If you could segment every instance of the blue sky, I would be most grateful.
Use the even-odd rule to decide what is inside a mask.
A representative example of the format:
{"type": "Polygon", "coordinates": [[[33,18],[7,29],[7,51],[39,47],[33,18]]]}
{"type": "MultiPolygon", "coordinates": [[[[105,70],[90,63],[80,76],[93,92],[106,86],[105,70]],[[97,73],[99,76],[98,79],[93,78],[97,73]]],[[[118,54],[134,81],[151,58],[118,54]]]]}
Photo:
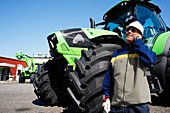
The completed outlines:
{"type": "MultiPolygon", "coordinates": [[[[85,27],[85,28],[90,26],[89,18],[91,17],[95,19],[96,23],[102,21],[103,14],[113,6],[120,2],[122,0],[0,0],[0,12],[1,16],[0,21],[0,56],[4,57],[15,58],[15,52],[22,52],[30,56],[34,55],[35,57],[39,53],[51,55],[49,53],[49,49],[47,41],[47,36],[51,33],[63,29],[79,27],[85,27]]],[[[167,25],[170,26],[170,12],[169,8],[170,0],[152,0],[152,2],[158,5],[162,10],[162,14],[161,12],[162,17],[167,25]]]]}

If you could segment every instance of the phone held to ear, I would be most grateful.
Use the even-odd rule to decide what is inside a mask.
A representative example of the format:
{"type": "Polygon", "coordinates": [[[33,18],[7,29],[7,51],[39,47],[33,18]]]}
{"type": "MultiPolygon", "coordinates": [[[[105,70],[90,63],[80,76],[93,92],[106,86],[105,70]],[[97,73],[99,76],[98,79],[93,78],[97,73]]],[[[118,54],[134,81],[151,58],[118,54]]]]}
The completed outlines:
{"type": "Polygon", "coordinates": [[[135,36],[134,39],[135,42],[137,39],[142,39],[138,36],[135,36]]]}

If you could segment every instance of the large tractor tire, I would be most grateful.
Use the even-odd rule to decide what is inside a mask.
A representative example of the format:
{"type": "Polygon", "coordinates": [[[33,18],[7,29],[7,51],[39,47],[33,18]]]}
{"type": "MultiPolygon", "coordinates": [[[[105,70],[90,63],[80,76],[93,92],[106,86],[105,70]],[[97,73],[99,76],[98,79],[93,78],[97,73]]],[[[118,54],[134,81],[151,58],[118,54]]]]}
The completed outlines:
{"type": "Polygon", "coordinates": [[[168,53],[167,57],[167,61],[166,70],[165,77],[166,77],[165,81],[166,85],[165,83],[166,86],[166,89],[170,92],[169,88],[170,90],[170,81],[169,83],[170,79],[170,47],[168,53]]]}
{"type": "Polygon", "coordinates": [[[57,102],[57,96],[54,90],[54,88],[53,90],[50,83],[49,74],[48,76],[48,71],[46,71],[43,67],[40,74],[42,76],[39,76],[39,80],[38,91],[35,93],[39,95],[36,95],[44,102],[46,103],[44,104],[51,105],[55,105],[57,102]]]}
{"type": "Polygon", "coordinates": [[[35,88],[35,93],[38,97],[39,98],[44,102],[46,103],[44,104],[50,105],[52,106],[60,103],[60,98],[61,100],[66,93],[67,81],[67,80],[64,75],[64,72],[67,65],[67,63],[66,59],[62,56],[58,56],[58,57],[48,61],[44,66],[43,65],[38,73],[38,76],[37,75],[33,84],[35,88]],[[38,79],[36,78],[38,77],[38,79]]]}
{"type": "Polygon", "coordinates": [[[31,73],[30,76],[30,83],[33,83],[34,79],[35,79],[36,73],[31,73]]]}
{"type": "Polygon", "coordinates": [[[170,50],[169,48],[168,53],[165,57],[164,55],[161,59],[162,61],[160,64],[160,68],[158,69],[161,74],[160,74],[157,72],[160,76],[161,75],[159,79],[163,89],[163,93],[157,95],[161,96],[159,97],[167,98],[169,96],[170,92],[170,81],[169,83],[170,79],[170,50]]]}
{"type": "Polygon", "coordinates": [[[108,67],[111,56],[116,49],[121,48],[121,46],[116,44],[102,44],[98,46],[93,46],[92,48],[87,51],[83,50],[82,53],[82,58],[81,56],[80,60],[75,60],[76,66],[76,68],[74,72],[70,72],[69,75],[71,85],[67,88],[68,92],[71,97],[71,99],[76,106],[75,109],[80,110],[77,112],[88,113],[98,113],[102,112],[102,96],[103,98],[102,91],[102,85],[104,76],[108,67]]]}

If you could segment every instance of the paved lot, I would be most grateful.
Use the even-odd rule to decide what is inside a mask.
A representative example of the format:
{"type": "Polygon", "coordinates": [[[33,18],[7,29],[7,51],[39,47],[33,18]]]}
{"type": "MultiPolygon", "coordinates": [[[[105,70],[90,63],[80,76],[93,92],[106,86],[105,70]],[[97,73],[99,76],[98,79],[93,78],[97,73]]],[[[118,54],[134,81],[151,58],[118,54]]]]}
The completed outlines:
{"type": "MultiPolygon", "coordinates": [[[[20,84],[17,82],[4,81],[0,81],[0,113],[62,113],[64,108],[56,106],[53,107],[45,106],[44,105],[41,101],[38,100],[33,91],[33,86],[29,82],[21,84],[20,84]]],[[[151,111],[151,113],[170,113],[170,97],[168,100],[168,97],[164,99],[160,99],[156,97],[158,96],[152,96],[153,102],[154,102],[153,105],[150,105],[151,111]]],[[[68,110],[63,113],[76,113],[69,109],[68,110]]]]}
{"type": "Polygon", "coordinates": [[[0,113],[60,113],[64,110],[62,109],[64,108],[56,106],[52,107],[46,107],[38,100],[33,91],[33,87],[32,84],[28,83],[20,84],[16,82],[2,81],[0,81],[0,113]]]}

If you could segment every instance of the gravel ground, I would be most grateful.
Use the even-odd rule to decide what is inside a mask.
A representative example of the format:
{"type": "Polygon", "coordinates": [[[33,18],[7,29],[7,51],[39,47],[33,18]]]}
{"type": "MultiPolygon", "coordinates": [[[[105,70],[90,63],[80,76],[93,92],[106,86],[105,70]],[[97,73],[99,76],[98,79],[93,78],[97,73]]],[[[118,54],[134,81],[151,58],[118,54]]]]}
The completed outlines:
{"type": "MultiPolygon", "coordinates": [[[[0,81],[0,113],[61,113],[64,111],[65,111],[64,113],[76,113],[71,110],[72,109],[63,110],[66,108],[55,106],[54,107],[44,106],[44,104],[40,101],[38,100],[33,91],[33,86],[29,82],[21,84],[15,81],[9,82],[11,81],[0,81]]],[[[159,99],[157,95],[153,94],[152,97],[152,101],[154,102],[150,105],[150,109],[151,113],[170,113],[170,99],[165,97],[164,99],[159,99]]]]}

